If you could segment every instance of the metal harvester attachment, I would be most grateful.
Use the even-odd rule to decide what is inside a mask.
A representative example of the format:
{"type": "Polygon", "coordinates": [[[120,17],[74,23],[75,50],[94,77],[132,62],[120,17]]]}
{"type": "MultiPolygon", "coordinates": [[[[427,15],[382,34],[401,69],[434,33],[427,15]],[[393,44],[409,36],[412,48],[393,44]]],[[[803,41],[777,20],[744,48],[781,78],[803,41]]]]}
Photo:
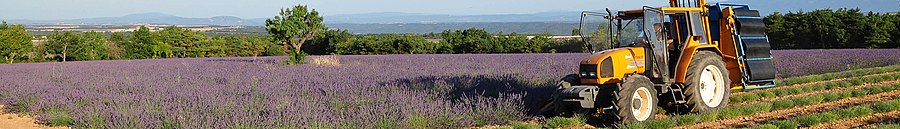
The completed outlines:
{"type": "MultiPolygon", "coordinates": [[[[732,7],[734,15],[736,32],[732,32],[735,39],[736,47],[738,47],[738,58],[743,65],[743,77],[744,81],[743,88],[745,90],[774,87],[775,85],[775,68],[773,63],[770,44],[766,32],[766,26],[757,10],[750,10],[749,6],[744,4],[739,4],[719,3],[714,6],[710,6],[710,10],[719,10],[715,12],[721,16],[721,11],[727,7],[732,7]]],[[[714,35],[717,37],[720,35],[714,35]]]]}

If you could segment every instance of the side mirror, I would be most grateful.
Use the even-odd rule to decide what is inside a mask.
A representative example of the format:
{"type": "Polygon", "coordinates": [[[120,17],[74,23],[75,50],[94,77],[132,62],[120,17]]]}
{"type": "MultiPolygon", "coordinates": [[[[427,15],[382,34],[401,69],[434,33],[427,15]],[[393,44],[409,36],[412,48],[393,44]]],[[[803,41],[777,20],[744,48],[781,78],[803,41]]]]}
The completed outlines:
{"type": "Polygon", "coordinates": [[[632,45],[636,47],[649,47],[649,43],[650,44],[646,39],[642,38],[639,38],[634,41],[632,45]]]}
{"type": "Polygon", "coordinates": [[[698,41],[702,39],[704,37],[700,36],[692,36],[692,38],[694,41],[698,41]]]}

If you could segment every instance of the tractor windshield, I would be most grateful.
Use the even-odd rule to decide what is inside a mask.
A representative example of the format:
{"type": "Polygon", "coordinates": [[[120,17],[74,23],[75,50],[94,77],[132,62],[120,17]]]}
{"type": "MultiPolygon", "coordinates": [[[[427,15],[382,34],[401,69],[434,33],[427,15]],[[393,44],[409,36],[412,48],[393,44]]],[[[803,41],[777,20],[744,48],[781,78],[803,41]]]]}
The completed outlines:
{"type": "Polygon", "coordinates": [[[586,46],[591,49],[592,52],[598,52],[614,48],[636,46],[634,45],[646,41],[646,37],[643,36],[643,17],[618,17],[610,16],[605,13],[584,12],[582,18],[580,31],[577,33],[582,36],[586,46]]]}

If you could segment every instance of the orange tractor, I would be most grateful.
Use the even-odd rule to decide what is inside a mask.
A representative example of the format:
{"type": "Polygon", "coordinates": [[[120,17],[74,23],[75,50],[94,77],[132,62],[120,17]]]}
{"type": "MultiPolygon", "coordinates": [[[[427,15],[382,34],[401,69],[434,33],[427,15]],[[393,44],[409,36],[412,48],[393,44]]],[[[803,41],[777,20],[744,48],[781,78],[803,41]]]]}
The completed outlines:
{"type": "Polygon", "coordinates": [[[667,107],[682,107],[690,112],[713,111],[721,109],[728,104],[731,90],[744,90],[774,87],[775,70],[772,60],[770,47],[763,23],[758,11],[750,9],[748,5],[723,3],[712,5],[703,0],[670,0],[670,7],[657,8],[646,6],[641,9],[620,11],[614,13],[608,9],[605,13],[584,11],[582,15],[581,26],[581,35],[586,46],[593,53],[581,61],[578,73],[569,75],[563,78],[549,103],[539,112],[562,114],[577,114],[582,113],[611,114],[621,121],[626,123],[650,120],[658,111],[657,105],[667,107]]]}

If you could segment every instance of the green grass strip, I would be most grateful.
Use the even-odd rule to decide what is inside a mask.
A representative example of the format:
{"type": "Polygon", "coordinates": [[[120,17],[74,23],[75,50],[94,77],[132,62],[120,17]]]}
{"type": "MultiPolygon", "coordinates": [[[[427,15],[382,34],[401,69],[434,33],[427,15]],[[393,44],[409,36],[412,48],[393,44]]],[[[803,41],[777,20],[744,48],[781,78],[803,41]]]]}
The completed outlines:
{"type": "Polygon", "coordinates": [[[869,129],[900,129],[900,124],[882,124],[884,125],[879,125],[875,127],[869,129]]]}

